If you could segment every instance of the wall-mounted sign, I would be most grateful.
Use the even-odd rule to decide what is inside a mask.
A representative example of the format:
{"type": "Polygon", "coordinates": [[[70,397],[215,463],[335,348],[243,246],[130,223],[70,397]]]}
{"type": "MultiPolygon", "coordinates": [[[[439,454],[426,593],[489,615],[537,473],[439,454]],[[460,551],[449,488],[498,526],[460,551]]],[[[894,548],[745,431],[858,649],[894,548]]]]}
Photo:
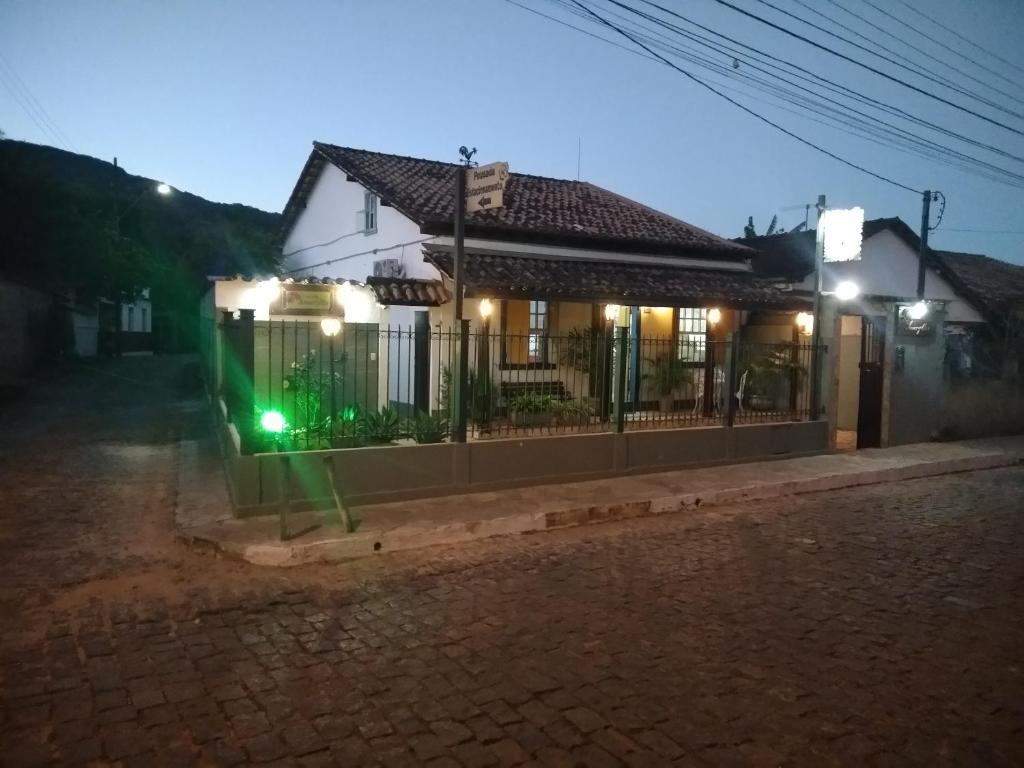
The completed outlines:
{"type": "Polygon", "coordinates": [[[921,318],[917,318],[913,317],[912,307],[907,306],[903,306],[899,308],[896,332],[898,336],[923,337],[933,337],[936,332],[934,320],[929,314],[921,318]]]}
{"type": "Polygon", "coordinates": [[[482,166],[466,169],[466,209],[467,213],[503,207],[503,198],[504,190],[509,174],[509,166],[507,162],[497,162],[482,166]]]}
{"type": "Polygon", "coordinates": [[[861,259],[861,251],[864,216],[864,210],[859,207],[849,209],[828,209],[823,212],[819,221],[820,236],[824,239],[824,262],[839,262],[857,260],[861,259]]]}
{"type": "Polygon", "coordinates": [[[279,300],[271,304],[270,310],[272,314],[322,315],[336,313],[336,306],[334,299],[334,286],[327,284],[282,284],[279,300]]]}

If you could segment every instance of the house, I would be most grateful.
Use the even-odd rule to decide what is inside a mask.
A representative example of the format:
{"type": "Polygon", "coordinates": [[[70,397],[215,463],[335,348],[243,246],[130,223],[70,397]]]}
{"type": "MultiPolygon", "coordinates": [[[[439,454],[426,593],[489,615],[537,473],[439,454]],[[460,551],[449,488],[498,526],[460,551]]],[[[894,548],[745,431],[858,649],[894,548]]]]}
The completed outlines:
{"type": "MultiPolygon", "coordinates": [[[[900,218],[881,218],[864,221],[861,259],[825,264],[822,290],[832,293],[841,281],[853,281],[861,291],[856,301],[834,307],[839,347],[831,390],[835,391],[833,421],[839,445],[867,447],[915,442],[929,439],[938,433],[946,359],[945,329],[980,329],[990,319],[977,291],[965,290],[965,281],[951,268],[952,260],[940,258],[934,251],[928,251],[924,296],[929,316],[915,320],[908,312],[916,304],[920,243],[918,235],[900,218]]],[[[739,239],[735,241],[758,251],[752,262],[756,273],[806,297],[814,293],[815,230],[739,239]]]]}
{"type": "Polygon", "coordinates": [[[202,363],[234,446],[229,471],[238,507],[260,509],[292,491],[314,507],[333,498],[322,482],[324,461],[332,462],[349,498],[371,501],[573,478],[594,477],[826,449],[826,426],[815,407],[815,349],[810,345],[809,299],[755,273],[754,250],[590,183],[511,173],[501,208],[468,214],[465,227],[464,328],[455,318],[453,222],[456,164],[315,143],[282,214],[283,272],[274,276],[224,276],[214,280],[202,306],[202,363]],[[281,453],[311,486],[282,492],[281,453]],[[470,376],[463,389],[454,375],[465,358],[470,376]],[[456,418],[465,412],[466,445],[456,418]]]}
{"type": "MultiPolygon", "coordinates": [[[[581,378],[563,364],[570,334],[604,328],[607,305],[628,307],[630,334],[650,340],[647,350],[634,349],[627,396],[639,405],[657,398],[645,390],[645,361],[663,357],[674,344],[697,367],[704,362],[706,336],[718,339],[749,325],[749,336],[762,341],[793,340],[795,311],[807,308],[807,301],[779,290],[752,272],[752,250],[590,183],[512,173],[506,188],[504,208],[468,214],[466,226],[466,310],[475,333],[483,328],[480,303],[493,308],[487,331],[500,337],[491,357],[497,381],[506,387],[546,381],[555,389],[581,378]]],[[[283,213],[283,251],[287,272],[295,277],[328,276],[368,283],[389,308],[387,322],[394,328],[452,328],[454,174],[455,164],[366,151],[316,142],[283,213]]],[[[399,371],[392,371],[394,400],[424,409],[429,396],[408,391],[399,371]]]]}

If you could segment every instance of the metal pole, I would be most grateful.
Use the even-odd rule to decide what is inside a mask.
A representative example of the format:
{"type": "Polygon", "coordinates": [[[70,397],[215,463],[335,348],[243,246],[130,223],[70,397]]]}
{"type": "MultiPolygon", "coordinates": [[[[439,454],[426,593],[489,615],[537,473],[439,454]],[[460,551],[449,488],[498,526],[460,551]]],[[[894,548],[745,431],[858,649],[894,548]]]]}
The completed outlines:
{"type": "Polygon", "coordinates": [[[628,351],[629,334],[628,327],[618,325],[616,332],[618,336],[618,351],[615,362],[616,390],[615,415],[616,419],[616,432],[620,433],[624,432],[626,384],[628,360],[628,351]]]}
{"type": "Polygon", "coordinates": [[[279,529],[281,541],[287,541],[289,537],[288,517],[291,495],[291,472],[290,459],[286,454],[279,457],[281,464],[281,496],[279,508],[279,529]]]}
{"type": "Polygon", "coordinates": [[[329,335],[328,340],[330,363],[330,414],[328,423],[330,432],[329,435],[329,443],[330,447],[334,448],[334,440],[336,431],[335,426],[335,421],[337,417],[336,396],[336,377],[335,366],[334,335],[329,335]]]}
{"type": "Polygon", "coordinates": [[[466,400],[468,384],[468,321],[463,320],[464,278],[464,255],[466,168],[460,165],[456,167],[455,176],[454,258],[454,303],[455,323],[459,329],[460,337],[458,356],[457,374],[455,378],[455,414],[453,436],[453,442],[466,442],[466,400]]]}
{"type": "Polygon", "coordinates": [[[926,272],[926,266],[928,250],[928,239],[930,212],[930,205],[932,194],[931,190],[927,190],[922,193],[922,219],[920,237],[919,257],[917,287],[917,299],[924,299],[925,294],[926,272]]]}
{"type": "Polygon", "coordinates": [[[819,195],[817,203],[818,218],[816,228],[815,257],[815,282],[813,312],[812,341],[811,400],[811,418],[815,420],[819,419],[821,415],[821,376],[822,364],[820,350],[824,255],[824,235],[822,225],[822,216],[826,209],[826,195],[819,195]]]}

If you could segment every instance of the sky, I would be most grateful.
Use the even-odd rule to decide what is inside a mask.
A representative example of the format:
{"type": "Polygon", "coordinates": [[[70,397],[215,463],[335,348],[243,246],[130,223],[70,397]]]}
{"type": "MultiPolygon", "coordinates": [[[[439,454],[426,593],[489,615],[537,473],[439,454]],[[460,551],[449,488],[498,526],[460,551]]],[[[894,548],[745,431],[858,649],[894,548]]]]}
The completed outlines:
{"type": "MultiPolygon", "coordinates": [[[[917,231],[921,218],[921,196],[852,169],[763,124],[670,68],[583,35],[501,0],[297,0],[287,3],[256,0],[0,0],[0,128],[9,138],[51,144],[120,163],[129,172],[162,180],[210,199],[281,211],[315,141],[455,162],[459,145],[476,146],[480,162],[508,160],[513,171],[565,178],[581,177],[726,237],[739,236],[749,215],[761,232],[775,214],[787,229],[804,220],[804,206],[824,193],[831,207],[863,206],[868,218],[900,216],[917,231]],[[51,121],[40,117],[25,90],[51,121]]],[[[919,28],[952,45],[938,47],[859,0],[770,0],[774,5],[841,34],[837,20],[919,62],[939,79],[961,77],[908,47],[913,45],[1021,98],[1020,103],[977,87],[1020,118],[969,101],[827,37],[757,0],[732,0],[734,4],[906,78],[1024,131],[1024,58],[1024,3],[1009,0],[904,0],[1008,62],[1004,64],[917,17],[919,28]],[[957,52],[974,58],[1016,86],[957,57],[957,52]],[[878,25],[889,37],[844,13],[841,6],[878,25]]],[[[1024,191],[850,135],[763,101],[729,93],[799,136],[915,190],[941,190],[948,201],[941,224],[930,236],[933,247],[981,253],[1024,264],[1024,191]]],[[[659,0],[693,20],[982,142],[1024,157],[1024,136],[984,122],[841,61],[710,0],[659,0]]],[[[516,1],[579,26],[582,22],[547,0],[516,1]]],[[[909,21],[916,17],[901,0],[870,0],[909,21]]],[[[1024,163],[956,145],[1005,167],[1024,172],[1024,163]]]]}

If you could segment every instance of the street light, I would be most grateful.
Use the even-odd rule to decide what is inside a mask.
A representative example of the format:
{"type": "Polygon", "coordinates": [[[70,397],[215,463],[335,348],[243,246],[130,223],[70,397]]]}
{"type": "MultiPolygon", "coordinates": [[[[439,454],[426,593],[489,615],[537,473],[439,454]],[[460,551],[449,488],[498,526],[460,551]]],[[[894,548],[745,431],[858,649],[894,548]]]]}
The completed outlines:
{"type": "Polygon", "coordinates": [[[322,333],[328,337],[328,349],[330,373],[330,415],[328,420],[330,432],[329,438],[331,447],[334,445],[333,440],[335,432],[335,421],[337,413],[336,396],[336,387],[337,377],[335,369],[336,361],[334,347],[334,340],[342,328],[341,320],[336,317],[324,317],[320,323],[322,333]]]}
{"type": "Polygon", "coordinates": [[[920,301],[907,308],[906,312],[909,318],[913,320],[922,320],[928,313],[928,307],[927,303],[923,301],[920,301]]]}
{"type": "Polygon", "coordinates": [[[837,283],[834,294],[839,301],[851,301],[859,296],[860,290],[857,284],[852,281],[847,280],[837,283]]]}

